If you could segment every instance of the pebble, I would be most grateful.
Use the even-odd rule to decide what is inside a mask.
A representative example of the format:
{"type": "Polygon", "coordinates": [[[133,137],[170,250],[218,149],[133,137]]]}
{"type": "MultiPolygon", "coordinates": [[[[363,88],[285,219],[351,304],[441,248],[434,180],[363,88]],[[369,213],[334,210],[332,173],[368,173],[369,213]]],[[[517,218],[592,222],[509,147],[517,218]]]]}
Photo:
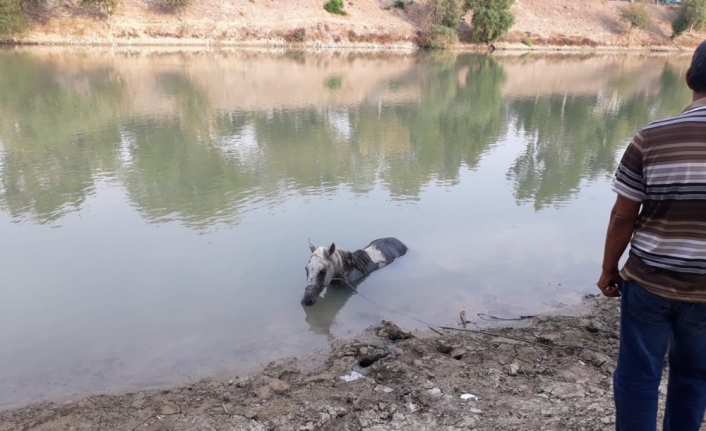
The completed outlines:
{"type": "Polygon", "coordinates": [[[390,393],[394,391],[393,389],[386,386],[380,385],[379,385],[374,388],[374,391],[378,392],[389,393],[390,393]]]}
{"type": "Polygon", "coordinates": [[[520,365],[516,362],[512,362],[507,368],[507,374],[510,376],[517,376],[518,373],[520,369],[520,365]]]}

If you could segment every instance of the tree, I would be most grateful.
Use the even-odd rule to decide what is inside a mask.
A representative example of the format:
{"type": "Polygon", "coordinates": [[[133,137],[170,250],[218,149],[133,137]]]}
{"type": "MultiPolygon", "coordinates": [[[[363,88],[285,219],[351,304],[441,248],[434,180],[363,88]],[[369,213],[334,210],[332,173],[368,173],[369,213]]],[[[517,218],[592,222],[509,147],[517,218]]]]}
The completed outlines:
{"type": "Polygon", "coordinates": [[[20,0],[0,0],[0,37],[5,36],[22,31],[25,27],[27,23],[27,19],[22,9],[20,0]]]}
{"type": "Polygon", "coordinates": [[[473,9],[473,16],[472,20],[474,40],[487,43],[493,42],[505,34],[511,28],[515,21],[515,17],[509,10],[515,0],[432,0],[431,4],[430,29],[419,39],[418,43],[421,47],[436,49],[446,47],[455,42],[457,30],[461,23],[466,12],[473,9]],[[448,30],[453,31],[455,37],[450,37],[448,30]]]}
{"type": "Polygon", "coordinates": [[[163,0],[163,3],[166,8],[175,9],[183,7],[187,5],[189,1],[190,0],[163,0]]]}
{"type": "Polygon", "coordinates": [[[440,50],[450,49],[458,40],[457,30],[441,25],[432,25],[422,40],[417,40],[420,47],[425,49],[440,50]]]}
{"type": "Polygon", "coordinates": [[[684,32],[694,30],[692,29],[700,30],[706,27],[706,0],[684,0],[681,5],[677,16],[672,25],[673,33],[672,37],[676,37],[682,35],[684,32]]]}
{"type": "Polygon", "coordinates": [[[455,30],[459,27],[463,19],[463,16],[467,9],[465,8],[466,2],[465,0],[433,0],[432,5],[432,18],[433,24],[443,26],[455,30]]]}
{"type": "Polygon", "coordinates": [[[644,4],[636,3],[631,3],[621,11],[620,14],[621,19],[629,24],[628,43],[632,32],[635,28],[642,30],[647,29],[653,22],[650,12],[644,4]]]}
{"type": "Polygon", "coordinates": [[[513,5],[515,0],[466,0],[466,10],[475,10],[479,8],[487,8],[499,10],[507,10],[513,5]]]}
{"type": "Polygon", "coordinates": [[[81,0],[80,3],[81,7],[86,7],[94,5],[96,6],[110,16],[112,16],[116,11],[120,0],[81,0]]]}
{"type": "Polygon", "coordinates": [[[501,10],[484,7],[481,7],[474,10],[472,19],[473,31],[473,37],[476,41],[490,43],[496,40],[505,34],[511,28],[515,21],[514,15],[510,12],[506,10],[501,10]]]}
{"type": "Polygon", "coordinates": [[[473,26],[473,39],[480,42],[490,43],[505,35],[515,22],[515,16],[509,10],[515,0],[466,0],[466,7],[473,10],[472,26],[473,26]]]}
{"type": "Polygon", "coordinates": [[[80,6],[83,7],[96,6],[108,15],[108,25],[109,33],[112,29],[112,18],[117,9],[119,5],[119,0],[80,0],[80,6]]]}

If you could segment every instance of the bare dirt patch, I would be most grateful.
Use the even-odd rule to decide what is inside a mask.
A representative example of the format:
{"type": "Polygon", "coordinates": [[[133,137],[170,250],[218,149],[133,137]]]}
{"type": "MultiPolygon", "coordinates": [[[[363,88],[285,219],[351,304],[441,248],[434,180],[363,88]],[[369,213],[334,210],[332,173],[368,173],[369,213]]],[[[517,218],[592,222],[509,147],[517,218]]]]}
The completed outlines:
{"type": "Polygon", "coordinates": [[[335,341],[330,352],[301,359],[289,359],[273,362],[254,377],[236,378],[226,382],[210,380],[172,389],[146,391],[117,396],[96,396],[64,404],[45,403],[0,413],[0,430],[279,430],[518,430],[555,430],[559,429],[604,430],[613,427],[612,376],[618,344],[618,301],[594,297],[585,300],[586,312],[579,316],[543,316],[527,320],[520,327],[490,328],[483,334],[451,331],[408,333],[387,322],[371,327],[356,338],[335,341]],[[340,377],[360,373],[363,377],[347,383],[340,377]]]}
{"type": "Polygon", "coordinates": [[[672,5],[664,5],[646,4],[654,19],[653,25],[645,31],[635,31],[629,36],[628,25],[620,19],[620,13],[629,3],[625,1],[595,1],[567,0],[551,2],[539,0],[517,0],[513,8],[516,18],[516,23],[509,34],[502,41],[510,46],[521,44],[525,41],[531,41],[533,46],[576,47],[610,47],[618,49],[631,48],[635,49],[646,48],[678,49],[693,45],[703,40],[703,34],[694,33],[676,40],[671,40],[671,23],[676,15],[677,8],[672,5]]]}

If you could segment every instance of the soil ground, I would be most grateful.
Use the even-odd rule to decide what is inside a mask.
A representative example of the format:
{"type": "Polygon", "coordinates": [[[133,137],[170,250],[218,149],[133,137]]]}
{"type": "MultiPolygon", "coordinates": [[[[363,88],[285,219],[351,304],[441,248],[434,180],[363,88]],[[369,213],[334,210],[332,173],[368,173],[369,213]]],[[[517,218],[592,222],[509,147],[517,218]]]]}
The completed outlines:
{"type": "MultiPolygon", "coordinates": [[[[394,0],[349,0],[344,2],[347,16],[333,15],[325,11],[322,0],[193,0],[184,8],[166,9],[162,0],[123,0],[112,18],[96,8],[80,8],[78,0],[49,0],[44,7],[31,12],[32,27],[19,41],[26,43],[57,44],[196,44],[212,46],[233,44],[282,45],[305,45],[317,47],[339,47],[414,48],[417,35],[429,28],[429,13],[428,0],[404,0],[404,9],[393,7],[394,0]]],[[[676,50],[692,48],[706,37],[706,32],[696,32],[671,41],[671,24],[676,12],[675,6],[647,4],[655,23],[645,31],[628,31],[628,26],[620,18],[620,12],[629,2],[600,0],[517,0],[512,8],[517,20],[510,33],[495,45],[500,49],[571,49],[586,48],[676,50]]],[[[468,41],[471,28],[469,14],[460,29],[462,41],[468,41]]],[[[474,47],[463,43],[459,47],[474,47]]]]}
{"type": "Polygon", "coordinates": [[[346,430],[526,430],[607,430],[613,427],[612,377],[618,345],[619,301],[590,296],[584,301],[582,314],[566,316],[540,316],[514,322],[515,326],[484,329],[484,334],[441,329],[411,334],[386,321],[369,328],[356,338],[335,341],[329,352],[300,359],[291,358],[273,362],[255,376],[227,381],[206,380],[195,384],[164,390],[153,390],[115,396],[96,396],[66,403],[43,403],[0,413],[0,431],[31,430],[146,430],[275,430],[279,431],[346,430]],[[342,377],[358,371],[363,377],[347,383],[342,377]]]}

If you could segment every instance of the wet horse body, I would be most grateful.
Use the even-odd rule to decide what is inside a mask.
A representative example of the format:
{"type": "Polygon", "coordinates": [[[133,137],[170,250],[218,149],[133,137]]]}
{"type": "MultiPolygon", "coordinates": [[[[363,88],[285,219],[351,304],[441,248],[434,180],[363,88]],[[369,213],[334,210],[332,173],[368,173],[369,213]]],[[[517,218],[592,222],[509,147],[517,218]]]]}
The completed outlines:
{"type": "MultiPolygon", "coordinates": [[[[334,252],[339,252],[343,261],[343,266],[345,273],[345,280],[349,283],[357,283],[373,272],[391,264],[396,258],[405,255],[408,248],[396,238],[382,238],[372,242],[362,250],[358,250],[354,252],[349,252],[338,249],[334,252]]],[[[339,281],[343,279],[342,277],[336,277],[339,281]]]]}
{"type": "Polygon", "coordinates": [[[315,247],[310,241],[310,247],[312,254],[306,267],[307,275],[307,286],[301,304],[308,306],[313,305],[323,290],[334,282],[345,282],[351,284],[356,284],[372,273],[392,263],[397,258],[406,254],[407,248],[403,243],[395,238],[382,238],[373,241],[363,249],[352,252],[336,248],[334,243],[329,247],[315,247]]]}

